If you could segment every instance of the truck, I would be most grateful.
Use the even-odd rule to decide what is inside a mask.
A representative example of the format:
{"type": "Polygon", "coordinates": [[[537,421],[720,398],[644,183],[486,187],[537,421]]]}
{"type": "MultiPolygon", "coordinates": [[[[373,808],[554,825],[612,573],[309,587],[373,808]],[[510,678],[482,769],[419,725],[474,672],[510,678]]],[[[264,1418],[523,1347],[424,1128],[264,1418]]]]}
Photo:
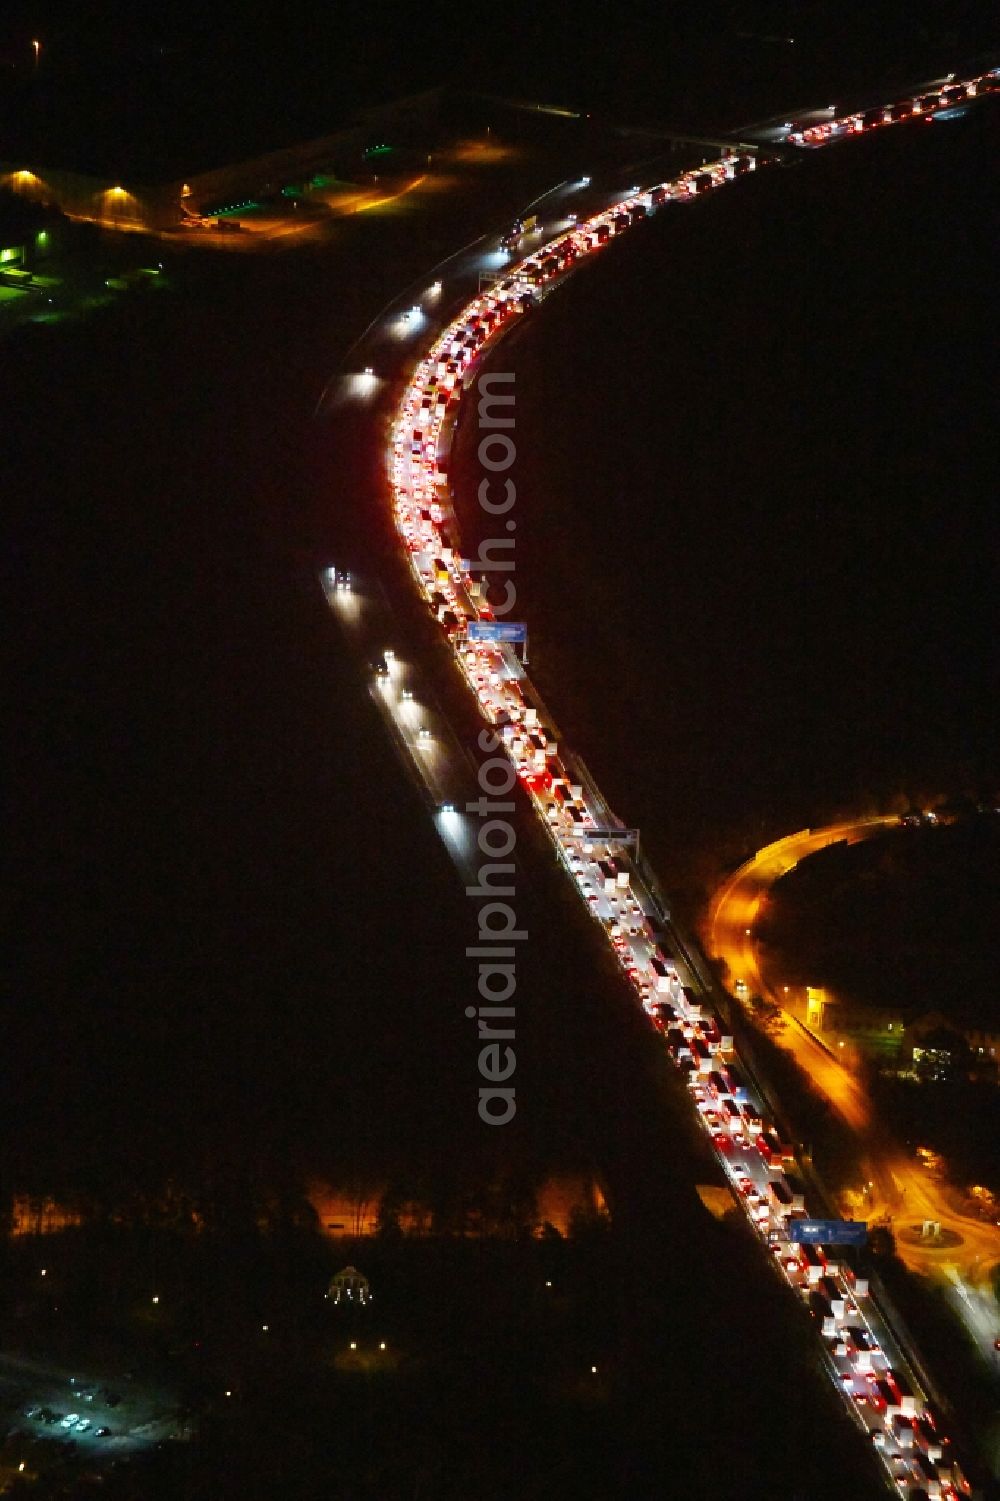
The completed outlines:
{"type": "Polygon", "coordinates": [[[790,1212],[792,1207],[791,1198],[783,1179],[779,1177],[768,1182],[766,1186],[766,1194],[767,1200],[773,1211],[779,1218],[785,1218],[790,1212]]]}
{"type": "MultiPolygon", "coordinates": [[[[936,1462],[940,1460],[943,1454],[943,1444],[932,1424],[921,1418],[913,1420],[913,1428],[915,1441],[931,1460],[936,1462]]],[[[880,1382],[876,1385],[885,1386],[889,1394],[888,1402],[895,1403],[895,1396],[884,1382],[880,1382]]]]}
{"type": "Polygon", "coordinates": [[[745,1080],[735,1065],[729,1063],[727,1070],[732,1096],[742,1106],[748,1102],[748,1093],[745,1080]]]}
{"type": "Polygon", "coordinates": [[[816,1286],[825,1272],[825,1265],[816,1246],[809,1244],[801,1245],[801,1254],[805,1264],[806,1279],[809,1285],[816,1286]]]}
{"type": "Polygon", "coordinates": [[[709,1073],[708,1082],[719,1101],[731,1099],[731,1092],[727,1080],[720,1071],[714,1069],[709,1073]]]}
{"type": "Polygon", "coordinates": [[[832,1311],[828,1301],[820,1292],[813,1290],[808,1293],[808,1305],[811,1313],[819,1322],[824,1333],[829,1332],[833,1322],[832,1311]]]}
{"type": "Polygon", "coordinates": [[[757,1138],[757,1149],[768,1167],[776,1171],[781,1171],[791,1156],[790,1151],[780,1140],[772,1129],[763,1131],[757,1138]]]}
{"type": "Polygon", "coordinates": [[[706,1075],[712,1071],[712,1057],[706,1045],[697,1037],[693,1037],[690,1041],[690,1051],[699,1072],[706,1075]]]}
{"type": "Polygon", "coordinates": [[[886,1426],[900,1449],[912,1449],[914,1445],[914,1433],[910,1417],[903,1413],[897,1411],[892,1413],[887,1419],[886,1426]]]}
{"type": "Polygon", "coordinates": [[[800,1213],[805,1213],[805,1190],[803,1182],[797,1175],[786,1168],[784,1176],[793,1200],[793,1209],[800,1213]]]}
{"type": "Polygon", "coordinates": [[[845,1329],[845,1336],[849,1341],[849,1345],[856,1353],[857,1368],[865,1373],[874,1372],[880,1363],[884,1366],[884,1360],[879,1346],[866,1329],[856,1325],[852,1325],[845,1329]]]}
{"type": "Polygon", "coordinates": [[[680,1028],[673,1027],[668,1029],[666,1036],[666,1045],[672,1056],[678,1061],[691,1057],[691,1047],[680,1028]]]}
{"type": "Polygon", "coordinates": [[[904,1414],[913,1415],[917,1412],[917,1399],[912,1387],[904,1373],[893,1367],[888,1374],[889,1382],[896,1392],[898,1404],[904,1414]]]}
{"type": "Polygon", "coordinates": [[[671,970],[667,963],[658,955],[654,954],[650,961],[650,966],[654,979],[654,986],[658,993],[667,993],[670,988],[671,970]]]}
{"type": "Polygon", "coordinates": [[[918,1484],[924,1487],[929,1498],[934,1501],[942,1495],[942,1483],[935,1463],[923,1452],[917,1449],[912,1458],[912,1468],[918,1479],[918,1484]]]}

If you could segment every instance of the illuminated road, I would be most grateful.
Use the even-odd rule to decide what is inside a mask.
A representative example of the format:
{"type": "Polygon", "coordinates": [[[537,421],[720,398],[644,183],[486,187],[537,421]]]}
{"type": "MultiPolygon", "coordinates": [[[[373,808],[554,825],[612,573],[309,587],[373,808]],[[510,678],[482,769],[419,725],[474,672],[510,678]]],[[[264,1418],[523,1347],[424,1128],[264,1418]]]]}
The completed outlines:
{"type": "MultiPolygon", "coordinates": [[[[758,168],[753,153],[736,151],[670,180],[624,190],[611,203],[595,204],[589,178],[560,185],[538,202],[538,223],[519,245],[523,258],[513,265],[496,238],[483,237],[434,270],[432,284],[385,310],[350,353],[358,368],[344,376],[332,400],[368,403],[374,432],[383,435],[381,401],[403,372],[406,386],[392,404],[384,459],[393,518],[412,581],[449,647],[453,664],[499,744],[570,880],[611,947],[634,994],[690,1088],[693,1110],[715,1149],[739,1205],[797,1295],[807,1302],[822,1334],[823,1362],[854,1420],[878,1450],[899,1495],[933,1494],[951,1501],[970,1489],[929,1411],[928,1397],[877,1299],[834,1248],[804,1245],[811,1208],[802,1168],[765,1113],[757,1080],[726,1032],[727,1007],[697,946],[673,919],[631,832],[612,812],[578,755],[571,750],[511,646],[492,636],[491,573],[461,553],[448,477],[447,456],[456,413],[474,378],[480,357],[588,259],[650,215],[713,192],[758,168]],[[443,321],[436,309],[461,304],[461,311],[443,321]],[[407,345],[419,352],[405,361],[407,345]]],[[[838,1071],[827,1080],[860,1121],[864,1102],[851,1098],[838,1071]]],[[[444,793],[461,809],[443,768],[426,782],[434,798],[444,793]]],[[[326,574],[327,596],[337,608],[338,569],[326,574]]],[[[752,948],[739,945],[739,961],[753,961],[752,948]]],[[[422,747],[403,739],[415,764],[422,747]]],[[[384,683],[392,674],[376,663],[373,673],[384,683]]],[[[889,123],[887,114],[861,131],[889,123]]],[[[992,90],[990,74],[975,85],[992,90]]],[[[739,900],[754,901],[750,887],[739,900]]]]}
{"type": "MultiPolygon", "coordinates": [[[[805,830],[783,838],[761,850],[729,878],[714,896],[707,924],[707,946],[710,954],[725,961],[727,968],[727,985],[735,996],[757,993],[782,1005],[782,991],[773,987],[761,970],[753,931],[762,905],[775,883],[805,858],[837,843],[855,843],[898,825],[897,817],[880,816],[836,824],[819,830],[805,830]]],[[[784,1027],[779,1040],[794,1056],[816,1085],[853,1129],[864,1131],[870,1124],[870,1106],[853,1075],[845,1068],[783,1007],[784,1027]]]]}
{"type": "Polygon", "coordinates": [[[757,918],[775,883],[807,857],[838,843],[855,843],[900,826],[898,817],[877,816],[800,832],[780,839],[761,850],[729,877],[713,897],[706,926],[706,945],[711,956],[723,959],[727,967],[727,986],[737,1000],[755,992],[781,1007],[784,1026],[775,1040],[792,1054],[813,1083],[860,1138],[874,1189],[863,1207],[869,1219],[891,1218],[896,1232],[898,1254],[910,1268],[936,1277],[959,1291],[952,1305],[991,1362],[994,1340],[1000,1336],[1000,1311],[990,1288],[990,1273],[1000,1260],[1000,1228],[954,1211],[945,1184],[939,1183],[923,1163],[908,1156],[873,1118],[872,1105],[856,1075],[839,1061],[783,1004],[786,998],[780,979],[763,970],[754,934],[757,918]],[[926,1243],[909,1230],[931,1220],[951,1234],[940,1247],[926,1243]]]}

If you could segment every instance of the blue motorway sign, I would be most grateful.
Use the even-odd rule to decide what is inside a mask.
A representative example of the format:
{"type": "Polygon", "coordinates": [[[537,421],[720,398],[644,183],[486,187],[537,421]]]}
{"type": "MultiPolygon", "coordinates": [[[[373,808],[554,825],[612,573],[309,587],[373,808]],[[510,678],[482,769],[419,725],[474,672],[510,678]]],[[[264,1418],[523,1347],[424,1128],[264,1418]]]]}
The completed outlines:
{"type": "Polygon", "coordinates": [[[867,1237],[867,1222],[836,1220],[820,1220],[798,1219],[788,1224],[789,1237],[799,1244],[822,1244],[827,1245],[840,1244],[861,1246],[865,1244],[867,1237]]]}
{"type": "Polygon", "coordinates": [[[470,642],[527,644],[527,626],[523,623],[490,621],[469,619],[467,633],[470,642]]]}

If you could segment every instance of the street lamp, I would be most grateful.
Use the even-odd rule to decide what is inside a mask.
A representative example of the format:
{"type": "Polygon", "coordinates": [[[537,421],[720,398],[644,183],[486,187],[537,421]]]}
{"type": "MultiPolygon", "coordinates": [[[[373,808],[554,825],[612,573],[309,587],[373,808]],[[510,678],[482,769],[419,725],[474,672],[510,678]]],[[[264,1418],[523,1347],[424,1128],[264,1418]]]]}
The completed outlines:
{"type": "Polygon", "coordinates": [[[34,69],[37,71],[40,56],[41,44],[39,40],[35,39],[31,43],[34,53],[34,69]]]}

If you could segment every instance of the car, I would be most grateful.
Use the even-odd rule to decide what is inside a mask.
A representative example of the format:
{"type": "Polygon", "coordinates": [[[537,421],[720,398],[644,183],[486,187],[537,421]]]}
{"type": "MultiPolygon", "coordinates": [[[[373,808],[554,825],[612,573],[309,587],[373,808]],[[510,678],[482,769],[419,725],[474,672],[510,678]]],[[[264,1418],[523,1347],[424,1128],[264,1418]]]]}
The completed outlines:
{"type": "Polygon", "coordinates": [[[65,1429],[69,1429],[75,1425],[80,1419],[80,1415],[75,1413],[71,1413],[62,1418],[60,1422],[60,1426],[65,1429]]]}
{"type": "Polygon", "coordinates": [[[420,726],[418,730],[418,738],[422,741],[428,741],[431,737],[431,730],[425,726],[420,726]]]}
{"type": "Polygon", "coordinates": [[[95,1437],[102,1438],[112,1436],[112,1431],[108,1426],[103,1426],[95,1430],[95,1437]]]}
{"type": "Polygon", "coordinates": [[[382,679],[388,678],[389,674],[389,670],[388,665],[384,657],[377,657],[373,663],[373,670],[376,677],[382,679]]]}
{"type": "Polygon", "coordinates": [[[74,1424],[74,1431],[80,1433],[86,1432],[91,1427],[91,1423],[89,1419],[84,1417],[74,1424]]]}

